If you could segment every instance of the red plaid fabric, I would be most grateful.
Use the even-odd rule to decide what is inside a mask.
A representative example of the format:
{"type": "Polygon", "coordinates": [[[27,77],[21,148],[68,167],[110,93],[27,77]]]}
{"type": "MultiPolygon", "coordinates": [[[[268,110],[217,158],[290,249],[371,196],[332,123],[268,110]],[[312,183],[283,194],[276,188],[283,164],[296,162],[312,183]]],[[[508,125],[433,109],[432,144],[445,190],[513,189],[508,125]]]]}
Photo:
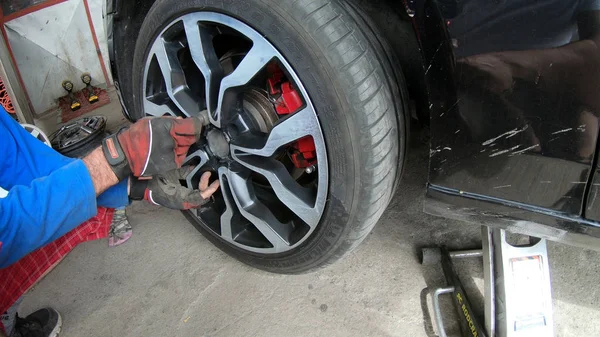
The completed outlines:
{"type": "MultiPolygon", "coordinates": [[[[47,245],[31,253],[9,267],[0,270],[0,314],[4,313],[14,302],[26,292],[39,280],[55,267],[63,258],[79,244],[83,242],[95,240],[107,237],[113,217],[114,209],[108,209],[99,207],[97,215],[74,229],[62,237],[47,245]]],[[[0,322],[0,331],[4,330],[0,322]]]]}

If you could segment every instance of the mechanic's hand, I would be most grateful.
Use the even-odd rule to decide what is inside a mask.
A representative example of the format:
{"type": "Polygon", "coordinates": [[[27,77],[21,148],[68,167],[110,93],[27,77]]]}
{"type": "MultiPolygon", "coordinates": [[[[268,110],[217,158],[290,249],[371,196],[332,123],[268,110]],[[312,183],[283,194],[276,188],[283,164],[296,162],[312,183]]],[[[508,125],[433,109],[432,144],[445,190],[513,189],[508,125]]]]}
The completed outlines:
{"type": "Polygon", "coordinates": [[[161,117],[157,118],[144,118],[128,128],[104,140],[103,145],[103,150],[106,158],[118,179],[123,180],[131,174],[137,177],[149,177],[181,167],[190,146],[198,141],[202,128],[201,122],[197,118],[181,119],[170,117],[161,117]]]}
{"type": "Polygon", "coordinates": [[[200,207],[206,203],[210,198],[219,188],[219,182],[218,180],[209,185],[209,181],[211,176],[211,172],[205,172],[201,177],[199,190],[188,188],[181,185],[180,181],[185,179],[194,168],[193,166],[186,166],[182,168],[174,170],[162,175],[158,175],[149,180],[139,180],[132,177],[130,199],[137,200],[145,199],[151,203],[173,209],[182,210],[187,210],[200,207]]]}

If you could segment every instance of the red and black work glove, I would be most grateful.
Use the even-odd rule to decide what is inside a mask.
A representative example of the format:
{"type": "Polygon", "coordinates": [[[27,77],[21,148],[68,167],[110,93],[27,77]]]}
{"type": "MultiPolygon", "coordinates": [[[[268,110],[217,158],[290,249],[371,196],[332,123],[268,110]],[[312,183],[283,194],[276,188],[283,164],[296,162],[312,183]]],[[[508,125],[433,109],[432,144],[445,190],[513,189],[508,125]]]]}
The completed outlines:
{"type": "Polygon", "coordinates": [[[182,186],[180,182],[186,178],[194,168],[193,166],[186,166],[182,168],[170,171],[166,174],[158,175],[149,180],[139,180],[131,177],[130,196],[131,200],[146,200],[154,204],[177,210],[186,210],[198,208],[206,203],[210,198],[219,188],[219,182],[218,180],[209,185],[211,173],[206,171],[201,177],[199,189],[193,189],[182,186]]]}
{"type": "Polygon", "coordinates": [[[158,118],[144,118],[127,129],[122,130],[118,133],[107,138],[103,142],[103,150],[107,160],[117,177],[120,181],[128,177],[132,174],[137,177],[149,177],[181,167],[190,146],[198,141],[202,128],[201,122],[197,118],[181,119],[170,117],[160,117],[158,118]]]}

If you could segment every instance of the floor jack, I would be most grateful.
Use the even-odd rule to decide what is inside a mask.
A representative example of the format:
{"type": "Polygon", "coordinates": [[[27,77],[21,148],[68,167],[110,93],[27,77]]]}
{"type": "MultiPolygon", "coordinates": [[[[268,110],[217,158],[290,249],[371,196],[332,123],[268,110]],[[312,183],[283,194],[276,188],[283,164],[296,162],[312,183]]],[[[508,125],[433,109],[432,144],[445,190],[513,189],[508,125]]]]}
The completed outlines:
{"type": "Polygon", "coordinates": [[[510,245],[507,241],[507,232],[501,229],[492,229],[488,227],[482,227],[482,250],[477,250],[448,252],[438,248],[426,248],[422,250],[422,262],[429,265],[441,262],[448,286],[436,289],[432,294],[433,311],[439,337],[446,337],[439,298],[444,294],[451,294],[459,317],[462,335],[473,337],[550,337],[554,335],[551,288],[546,241],[542,239],[529,238],[529,244],[510,245]],[[484,323],[478,322],[453,264],[452,259],[483,257],[484,275],[484,323]]]}

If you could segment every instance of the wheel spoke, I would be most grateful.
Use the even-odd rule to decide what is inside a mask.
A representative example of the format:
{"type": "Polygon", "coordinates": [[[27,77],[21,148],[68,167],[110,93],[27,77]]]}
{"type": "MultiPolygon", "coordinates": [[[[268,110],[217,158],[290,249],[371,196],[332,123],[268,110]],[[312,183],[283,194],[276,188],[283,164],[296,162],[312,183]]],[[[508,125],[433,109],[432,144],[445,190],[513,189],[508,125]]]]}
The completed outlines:
{"type": "Polygon", "coordinates": [[[158,117],[165,116],[163,115],[168,114],[172,116],[177,117],[177,113],[176,115],[167,105],[159,105],[151,101],[147,98],[145,98],[144,101],[144,113],[147,115],[158,117]]]}
{"type": "Polygon", "coordinates": [[[183,69],[177,55],[178,51],[182,48],[180,44],[176,42],[168,42],[159,38],[152,48],[152,53],[156,58],[161,72],[165,81],[167,93],[173,102],[186,117],[198,115],[200,107],[197,99],[188,86],[183,69]]]}
{"type": "Polygon", "coordinates": [[[296,182],[282,163],[272,158],[265,158],[253,155],[247,155],[243,154],[239,155],[234,154],[234,159],[249,169],[262,175],[268,180],[274,192],[282,203],[284,204],[293,212],[307,224],[312,227],[317,225],[320,217],[320,211],[315,207],[316,197],[314,191],[304,187],[296,182]]]}
{"type": "Polygon", "coordinates": [[[235,213],[240,212],[235,205],[235,202],[233,198],[227,177],[226,173],[227,169],[221,168],[219,171],[220,182],[221,184],[221,189],[226,208],[225,206],[225,212],[221,215],[220,219],[221,237],[228,241],[233,242],[232,227],[232,222],[235,213]]]}
{"type": "Polygon", "coordinates": [[[183,165],[187,165],[188,163],[194,159],[198,158],[201,160],[191,173],[186,177],[186,181],[188,188],[194,188],[196,187],[192,186],[192,181],[195,176],[198,172],[209,160],[208,154],[203,150],[198,150],[190,155],[184,160],[183,165]]]}
{"type": "Polygon", "coordinates": [[[235,107],[238,92],[233,89],[244,86],[250,82],[257,74],[261,70],[274,58],[278,55],[277,51],[268,43],[264,39],[253,41],[253,46],[233,72],[222,79],[219,92],[216,118],[215,125],[219,127],[223,118],[223,111],[229,111],[235,107]]]}
{"type": "MultiPolygon", "coordinates": [[[[231,153],[246,153],[266,157],[270,157],[280,148],[297,140],[307,136],[311,136],[315,137],[319,135],[320,129],[312,107],[309,106],[281,121],[274,127],[268,136],[262,137],[252,136],[252,138],[246,138],[231,145],[231,153]]],[[[315,142],[318,153],[320,147],[325,146],[320,142],[315,142]]]]}
{"type": "Polygon", "coordinates": [[[252,183],[247,174],[238,173],[222,167],[221,172],[226,175],[227,181],[230,188],[231,194],[242,216],[251,222],[273,246],[276,251],[284,249],[290,246],[289,240],[292,229],[292,225],[288,223],[281,223],[273,214],[256,196],[252,183]]]}
{"type": "Polygon", "coordinates": [[[222,67],[217,56],[212,42],[214,35],[214,30],[199,24],[199,17],[193,14],[185,17],[183,21],[188,44],[192,58],[194,62],[205,78],[207,108],[214,121],[214,114],[217,109],[217,101],[219,90],[219,86],[224,75],[222,67]]]}

